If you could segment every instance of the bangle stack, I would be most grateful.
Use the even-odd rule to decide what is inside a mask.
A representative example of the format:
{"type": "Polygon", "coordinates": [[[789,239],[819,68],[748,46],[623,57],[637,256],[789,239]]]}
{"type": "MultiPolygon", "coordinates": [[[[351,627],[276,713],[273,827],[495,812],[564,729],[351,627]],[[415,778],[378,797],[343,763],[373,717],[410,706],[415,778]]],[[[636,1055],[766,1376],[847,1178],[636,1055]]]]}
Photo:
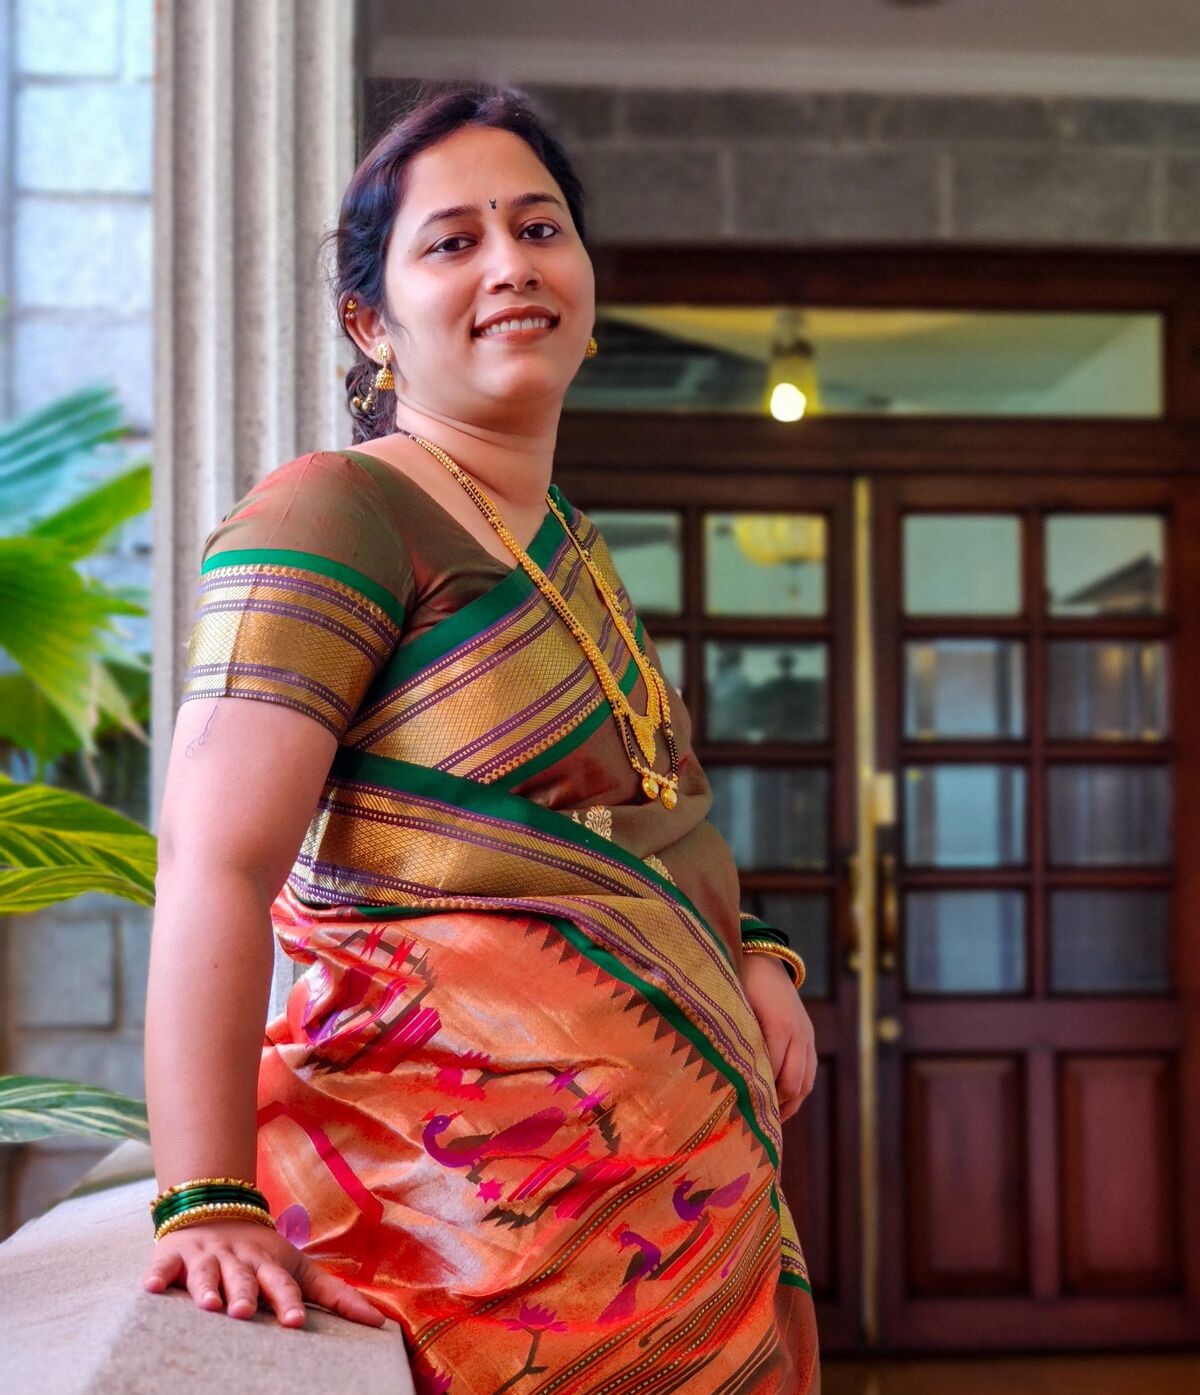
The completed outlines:
{"type": "Polygon", "coordinates": [[[803,960],[799,954],[774,939],[747,936],[742,939],[742,953],[754,953],[767,954],[777,958],[784,962],[793,981],[794,987],[798,990],[803,983],[806,976],[806,969],[803,960]]]}
{"type": "Polygon", "coordinates": [[[804,962],[800,955],[792,949],[786,934],[750,912],[743,911],[739,912],[742,952],[770,954],[784,961],[797,991],[807,976],[804,962]]]}
{"type": "Polygon", "coordinates": [[[199,1223],[232,1219],[249,1219],[276,1228],[266,1197],[253,1183],[234,1177],[206,1177],[187,1180],[164,1189],[150,1202],[155,1242],[175,1230],[199,1223]]]}

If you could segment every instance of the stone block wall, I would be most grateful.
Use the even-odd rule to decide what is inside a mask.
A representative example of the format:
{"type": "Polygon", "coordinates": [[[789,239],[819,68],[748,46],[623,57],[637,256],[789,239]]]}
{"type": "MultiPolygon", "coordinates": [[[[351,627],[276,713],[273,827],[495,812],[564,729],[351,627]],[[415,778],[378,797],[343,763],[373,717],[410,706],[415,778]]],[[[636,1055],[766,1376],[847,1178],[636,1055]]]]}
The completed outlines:
{"type": "MultiPolygon", "coordinates": [[[[80,387],[106,382],[115,386],[135,435],[108,452],[98,479],[150,454],[151,401],[153,0],[14,0],[0,6],[0,127],[0,291],[7,303],[0,324],[0,420],[9,420],[80,387]]],[[[113,897],[93,893],[31,915],[0,919],[0,1072],[44,1074],[99,1084],[143,1096],[142,1026],[151,912],[113,897]]],[[[0,1237],[44,1209],[113,1145],[82,1138],[0,1149],[0,1237]]],[[[150,585],[150,520],[148,515],[127,524],[104,554],[82,568],[112,585],[150,585]]],[[[132,647],[149,651],[149,617],[117,617],[132,647]]],[[[124,812],[143,823],[151,821],[137,777],[124,812]]]]}
{"type": "MultiPolygon", "coordinates": [[[[964,96],[587,88],[526,84],[576,161],[590,199],[590,234],[597,243],[670,241],[823,242],[978,242],[1103,246],[1200,244],[1200,85],[1196,103],[1094,98],[975,97],[964,73],[964,96]]],[[[372,140],[411,89],[412,78],[368,82],[364,139],[372,140]]]]}

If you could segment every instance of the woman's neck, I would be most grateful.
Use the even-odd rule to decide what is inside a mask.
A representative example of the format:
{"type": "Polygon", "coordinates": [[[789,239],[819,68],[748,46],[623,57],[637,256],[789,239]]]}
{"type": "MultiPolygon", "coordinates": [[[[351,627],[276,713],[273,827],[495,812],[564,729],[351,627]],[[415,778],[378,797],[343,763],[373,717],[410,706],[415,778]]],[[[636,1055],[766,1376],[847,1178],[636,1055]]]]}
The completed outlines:
{"type": "Polygon", "coordinates": [[[544,429],[535,429],[531,433],[493,429],[443,416],[402,400],[397,402],[396,429],[424,437],[441,447],[478,482],[499,507],[539,510],[545,508],[544,499],[551,480],[557,429],[557,417],[544,429]]]}

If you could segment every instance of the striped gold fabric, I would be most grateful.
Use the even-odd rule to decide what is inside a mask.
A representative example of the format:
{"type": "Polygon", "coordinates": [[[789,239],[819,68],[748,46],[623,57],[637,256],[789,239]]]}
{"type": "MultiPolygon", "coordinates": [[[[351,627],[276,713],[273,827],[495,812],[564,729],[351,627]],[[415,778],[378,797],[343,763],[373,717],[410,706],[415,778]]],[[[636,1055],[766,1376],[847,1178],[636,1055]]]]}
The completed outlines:
{"type": "Polygon", "coordinates": [[[341,740],[371,683],[395,647],[400,633],[400,623],[377,601],[342,577],[322,573],[331,569],[327,560],[314,554],[307,564],[267,560],[270,549],[254,552],[218,553],[208,561],[198,589],[196,617],[189,644],[182,700],[223,696],[243,696],[284,704],[316,718],[341,740]]]}

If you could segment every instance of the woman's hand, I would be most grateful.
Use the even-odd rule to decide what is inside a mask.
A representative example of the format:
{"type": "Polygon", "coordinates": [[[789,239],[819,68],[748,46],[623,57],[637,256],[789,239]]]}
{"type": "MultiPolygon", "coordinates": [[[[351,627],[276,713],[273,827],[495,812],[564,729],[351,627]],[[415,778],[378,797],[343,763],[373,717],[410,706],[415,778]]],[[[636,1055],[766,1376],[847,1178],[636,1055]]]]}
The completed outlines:
{"type": "Polygon", "coordinates": [[[360,1293],[343,1280],[322,1269],[276,1231],[252,1220],[237,1219],[200,1223],[174,1231],[154,1243],[155,1256],[141,1278],[144,1290],[163,1293],[175,1282],[187,1287],[199,1309],[220,1310],[223,1290],[228,1316],[248,1319],[256,1314],[260,1289],[282,1326],[304,1326],[306,1298],[351,1320],[378,1327],[387,1319],[360,1293]]]}
{"type": "Polygon", "coordinates": [[[743,954],[742,979],[743,988],[762,1030],[774,1076],[780,1107],[780,1118],[785,1121],[794,1115],[813,1087],[818,1062],[813,1026],[784,962],[772,955],[757,952],[743,954]]]}

